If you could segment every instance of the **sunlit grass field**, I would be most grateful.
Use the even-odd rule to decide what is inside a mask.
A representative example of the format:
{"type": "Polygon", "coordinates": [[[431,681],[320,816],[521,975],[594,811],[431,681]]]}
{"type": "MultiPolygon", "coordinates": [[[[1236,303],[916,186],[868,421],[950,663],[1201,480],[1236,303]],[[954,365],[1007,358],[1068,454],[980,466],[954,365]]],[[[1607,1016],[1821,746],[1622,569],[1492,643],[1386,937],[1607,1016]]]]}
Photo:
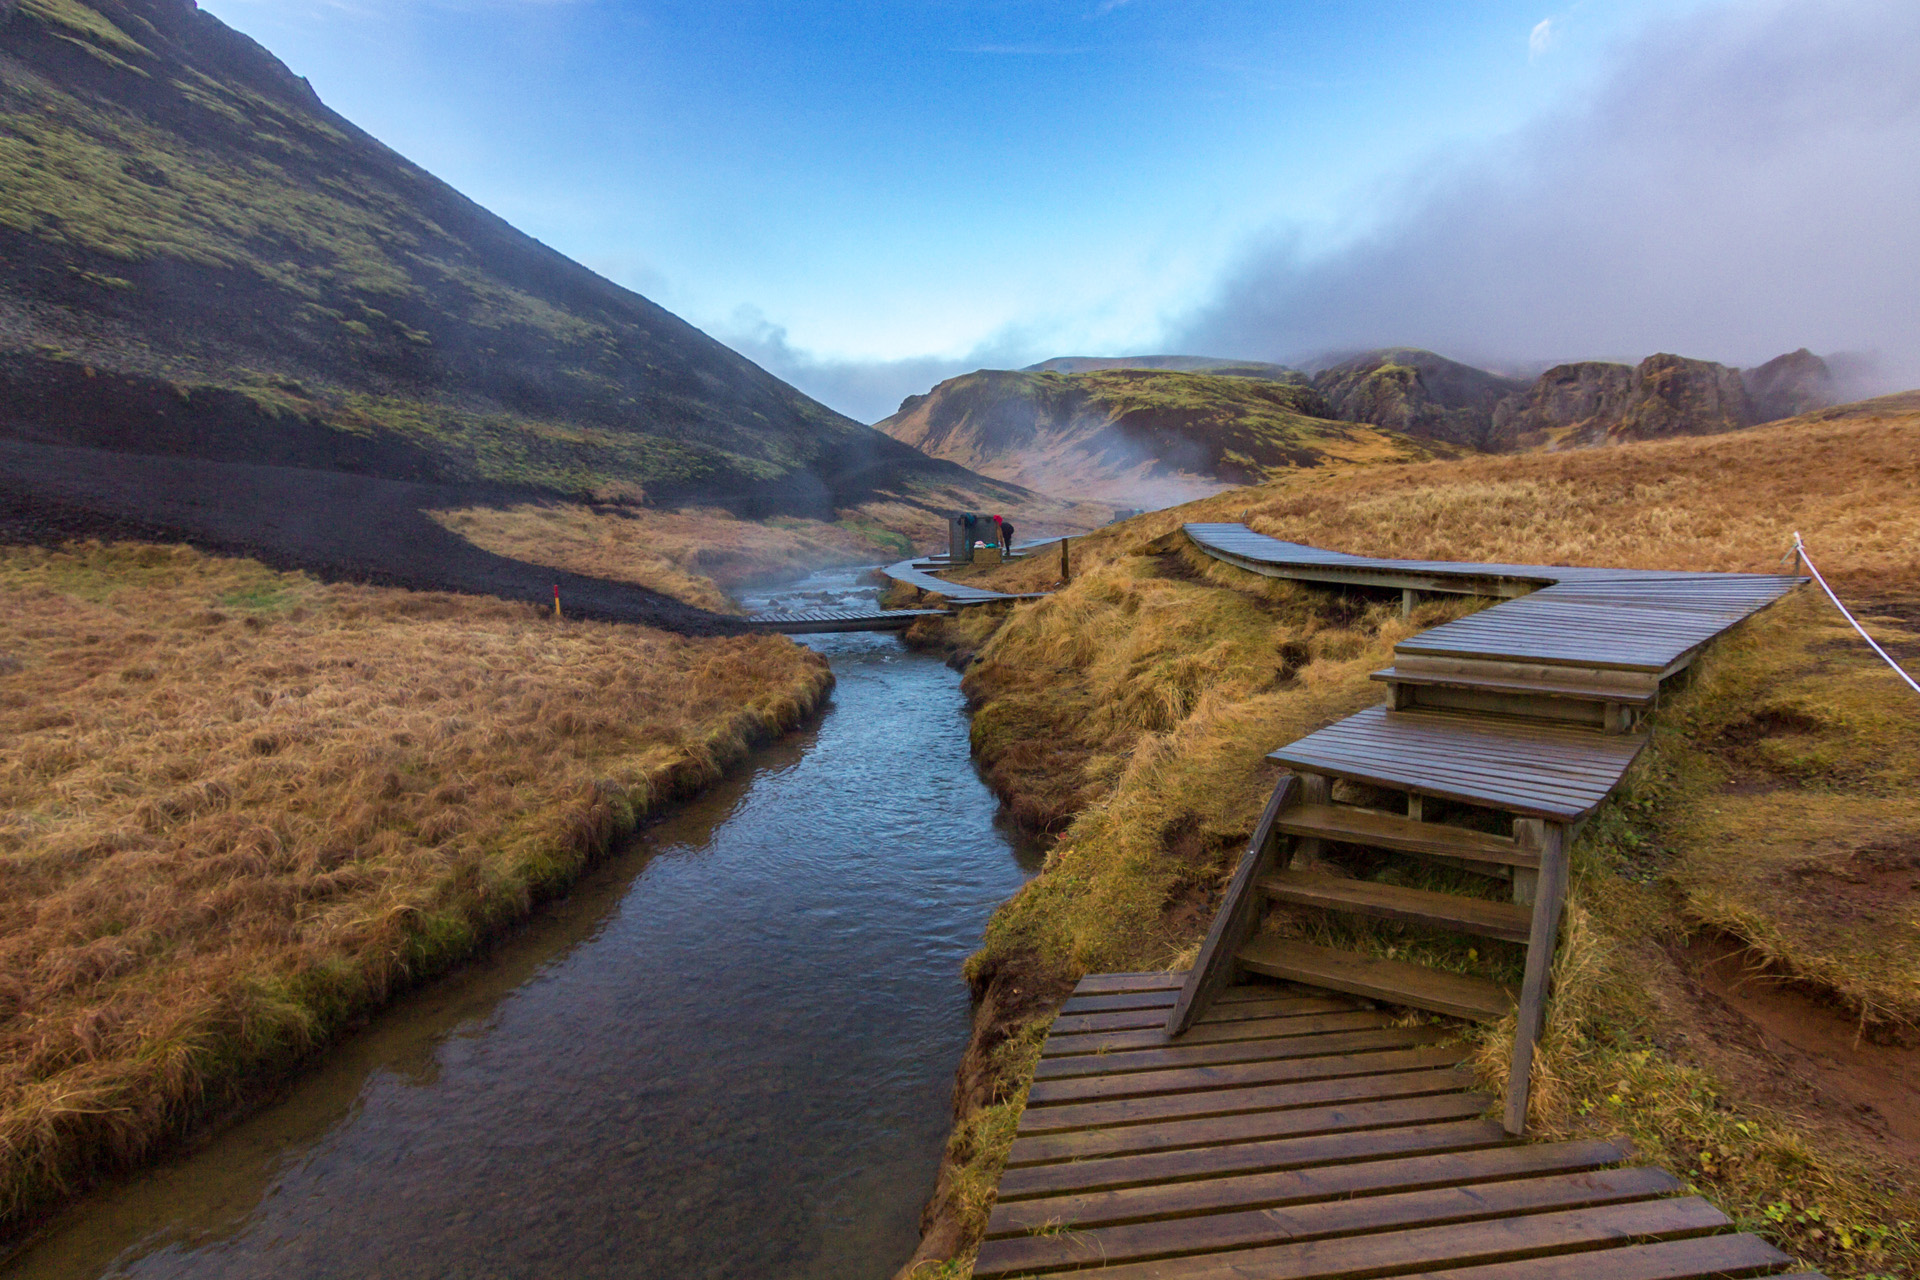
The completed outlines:
{"type": "Polygon", "coordinates": [[[553,620],[532,607],[489,599],[333,585],[179,547],[83,544],[60,550],[0,548],[0,883],[0,1224],[154,1147],[201,1115],[227,1107],[402,986],[466,957],[664,801],[710,782],[759,740],[797,723],[824,698],[832,679],[821,658],[779,636],[695,640],[637,627],[553,620]]]}

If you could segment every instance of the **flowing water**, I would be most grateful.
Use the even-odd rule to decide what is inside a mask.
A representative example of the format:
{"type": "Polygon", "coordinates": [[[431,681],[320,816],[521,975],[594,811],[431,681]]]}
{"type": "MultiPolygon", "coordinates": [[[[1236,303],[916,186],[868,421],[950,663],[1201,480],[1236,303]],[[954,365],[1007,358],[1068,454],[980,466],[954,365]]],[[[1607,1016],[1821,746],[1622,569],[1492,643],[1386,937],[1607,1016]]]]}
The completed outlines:
{"type": "MultiPolygon", "coordinates": [[[[182,1158],[90,1199],[0,1270],[7,1278],[186,1277],[886,1277],[909,1256],[948,1128],[951,1079],[968,1035],[968,998],[959,970],[991,911],[1037,867],[1036,852],[996,822],[996,804],[972,768],[957,675],[887,635],[808,637],[831,660],[839,685],[818,726],[760,754],[752,768],[652,826],[483,962],[398,1002],[301,1078],[284,1099],[182,1158]]],[[[777,596],[794,605],[856,602],[853,574],[821,574],[777,596]]]]}

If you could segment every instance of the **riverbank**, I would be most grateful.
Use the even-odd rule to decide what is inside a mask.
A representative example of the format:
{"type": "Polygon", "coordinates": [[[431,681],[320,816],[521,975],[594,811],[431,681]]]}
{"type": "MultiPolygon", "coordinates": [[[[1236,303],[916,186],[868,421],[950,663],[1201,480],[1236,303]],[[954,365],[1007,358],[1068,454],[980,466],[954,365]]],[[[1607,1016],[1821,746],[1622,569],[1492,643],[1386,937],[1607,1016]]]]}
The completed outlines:
{"type": "MultiPolygon", "coordinates": [[[[988,636],[917,633],[921,642],[976,652],[965,680],[980,763],[1009,806],[1059,834],[1043,874],[997,913],[968,969],[981,1000],[947,1161],[914,1276],[965,1276],[1053,1005],[1007,1009],[1011,989],[1059,991],[1085,971],[1186,967],[1275,778],[1264,752],[1380,699],[1371,680],[1399,638],[1478,606],[1434,599],[1403,619],[1397,602],[1268,580],[1197,555],[1176,532],[1182,521],[1246,520],[1261,532],[1374,555],[1771,570],[1796,527],[1897,652],[1920,657],[1920,572],[1910,535],[1920,521],[1920,414],[1790,423],[1728,436],[1592,451],[1346,471],[1323,470],[1140,518],[1075,542],[1073,583],[1047,599],[1013,608],[988,636]]],[[[1541,1134],[1622,1133],[1741,1220],[1835,1277],[1899,1274],[1920,1264],[1916,1091],[1901,1091],[1920,1024],[1920,927],[1892,886],[1914,876],[1920,817],[1910,782],[1920,764],[1920,718],[1892,676],[1823,602],[1801,593],[1722,642],[1660,716],[1653,749],[1573,850],[1574,879],[1549,1026],[1536,1070],[1534,1129],[1541,1134]],[[1880,1053],[1854,1052],[1850,1072],[1808,1066],[1846,1060],[1820,1010],[1880,1053]]],[[[1496,946],[1457,956],[1398,927],[1356,931],[1304,910],[1282,924],[1310,936],[1454,967],[1512,965],[1496,946]]],[[[1050,587],[1058,566],[1030,562],[966,575],[1004,590],[1050,587]]],[[[1486,1032],[1480,1070],[1501,1080],[1510,1028],[1486,1032]]]]}
{"type": "Polygon", "coordinates": [[[0,601],[14,624],[0,652],[0,733],[11,745],[0,771],[0,878],[0,1227],[16,1229],[103,1173],[145,1160],[211,1117],[228,1114],[398,990],[463,960],[569,882],[646,814],[710,785],[760,743],[805,721],[824,701],[833,679],[821,657],[780,637],[691,638],[640,627],[555,620],[532,607],[485,598],[337,585],[176,546],[82,544],[0,550],[0,601]]]}

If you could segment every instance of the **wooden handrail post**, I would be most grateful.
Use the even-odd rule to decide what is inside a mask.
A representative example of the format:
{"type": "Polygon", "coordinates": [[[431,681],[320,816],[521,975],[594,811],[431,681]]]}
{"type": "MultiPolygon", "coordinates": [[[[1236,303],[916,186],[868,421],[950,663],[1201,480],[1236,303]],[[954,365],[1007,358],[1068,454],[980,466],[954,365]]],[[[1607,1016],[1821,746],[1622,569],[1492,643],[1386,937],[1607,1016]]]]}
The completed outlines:
{"type": "Polygon", "coordinates": [[[1301,779],[1285,773],[1276,785],[1252,838],[1166,1024],[1167,1038],[1177,1037],[1202,1015],[1219,991],[1231,983],[1236,971],[1235,954],[1257,921],[1260,901],[1259,879],[1274,868],[1280,838],[1276,828],[1280,813],[1299,802],[1301,779]]]}
{"type": "Polygon", "coordinates": [[[1507,1132],[1518,1137],[1525,1129],[1534,1050],[1542,1025],[1558,931],[1568,880],[1567,831],[1565,825],[1524,818],[1513,823],[1515,839],[1524,847],[1536,847],[1540,855],[1540,866],[1535,890],[1524,979],[1516,1013],[1516,1029],[1503,1124],[1507,1132]]]}

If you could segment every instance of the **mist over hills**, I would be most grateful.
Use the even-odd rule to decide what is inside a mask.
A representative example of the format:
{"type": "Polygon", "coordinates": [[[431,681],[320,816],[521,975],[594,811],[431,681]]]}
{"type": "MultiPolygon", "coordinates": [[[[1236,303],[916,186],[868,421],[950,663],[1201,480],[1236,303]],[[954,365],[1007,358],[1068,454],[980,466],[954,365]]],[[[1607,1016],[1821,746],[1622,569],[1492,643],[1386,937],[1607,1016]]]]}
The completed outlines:
{"type": "Polygon", "coordinates": [[[925,395],[911,397],[877,428],[928,453],[1034,489],[1143,507],[1171,505],[1234,485],[1258,483],[1281,471],[1331,462],[1416,461],[1457,452],[1444,442],[1419,440],[1377,426],[1339,420],[1304,374],[1271,365],[1243,374],[1234,362],[1205,362],[1208,371],[1075,359],[1069,363],[1105,365],[1085,372],[982,370],[942,382],[925,395]]]}
{"type": "MultiPolygon", "coordinates": [[[[269,52],[183,0],[0,0],[0,444],[0,522],[19,529],[54,518],[78,528],[92,516],[275,552],[270,515],[311,504],[301,477],[318,471],[413,487],[376,500],[434,503],[440,489],[630,504],[705,503],[748,516],[789,515],[827,519],[866,502],[941,512],[958,500],[1013,507],[1032,497],[916,451],[823,406],[678,318],[524,235],[332,112],[269,52]],[[142,482],[137,455],[253,469],[246,478],[172,466],[172,484],[204,488],[190,503],[142,482]]],[[[334,554],[315,513],[306,540],[280,557],[321,569],[352,566],[360,552],[334,554]]],[[[331,481],[345,535],[354,534],[352,483],[331,481]]],[[[405,578],[403,563],[365,565],[379,577],[405,578]]]]}
{"type": "Polygon", "coordinates": [[[1279,470],[1337,463],[1410,461],[1462,453],[1567,448],[1734,430],[1831,406],[1839,396],[1827,362],[1803,348],[1747,371],[1662,353],[1634,365],[1597,361],[1558,365],[1530,381],[1487,371],[1417,348],[1384,348],[1342,358],[1308,373],[1283,366],[1192,356],[1061,357],[1015,372],[985,370],[944,381],[876,426],[930,454],[1045,491],[1091,495],[1127,505],[1164,505],[1269,477],[1279,470]]]}

